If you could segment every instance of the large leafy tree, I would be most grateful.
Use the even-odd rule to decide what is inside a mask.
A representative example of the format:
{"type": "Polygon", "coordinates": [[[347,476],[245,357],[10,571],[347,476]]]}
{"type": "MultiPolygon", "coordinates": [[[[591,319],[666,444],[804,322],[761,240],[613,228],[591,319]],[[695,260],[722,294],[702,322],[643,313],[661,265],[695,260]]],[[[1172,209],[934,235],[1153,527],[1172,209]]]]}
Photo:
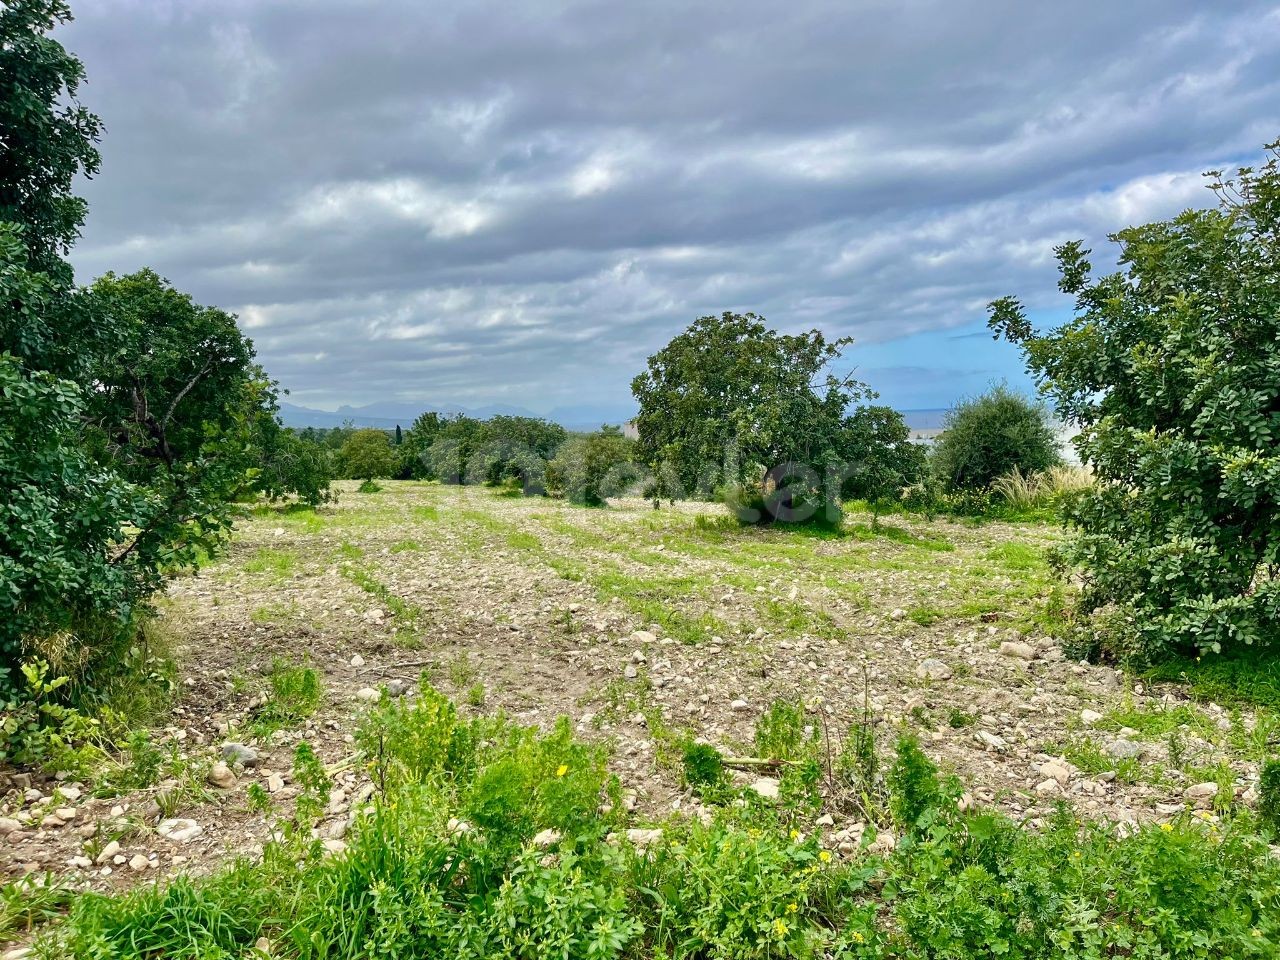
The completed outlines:
{"type": "Polygon", "coordinates": [[[625,437],[619,427],[603,426],[599,431],[571,436],[561,447],[556,456],[547,466],[547,488],[573,502],[588,506],[604,506],[608,497],[619,495],[638,479],[634,458],[635,441],[625,437]]]}
{"type": "Polygon", "coordinates": [[[78,102],[77,94],[84,77],[83,65],[48,34],[57,24],[71,20],[69,8],[63,0],[7,0],[0,12],[0,220],[23,225],[30,266],[65,284],[71,277],[71,270],[62,258],[78,236],[85,214],[85,201],[70,192],[75,177],[95,174],[101,161],[95,146],[102,122],[78,102]]]}
{"type": "Polygon", "coordinates": [[[790,336],[771,330],[758,315],[728,313],[700,318],[648,360],[648,369],[633,380],[632,390],[640,408],[636,421],[639,457],[682,488],[664,493],[705,493],[720,485],[744,484],[749,500],[766,495],[775,483],[789,491],[786,507],[797,495],[808,501],[820,496],[830,508],[838,497],[842,472],[855,467],[855,452],[845,448],[847,411],[851,404],[873,394],[862,382],[830,372],[851,339],[828,340],[818,329],[790,336]],[[834,483],[827,482],[832,471],[839,475],[834,483]]]}
{"type": "Polygon", "coordinates": [[[370,482],[375,479],[391,477],[396,471],[398,464],[390,436],[384,430],[368,428],[354,431],[340,449],[339,458],[346,476],[370,482]]]}
{"type": "Polygon", "coordinates": [[[1010,297],[993,303],[992,328],[1022,347],[1030,367],[1065,418],[1080,428],[1076,449],[1098,477],[1097,487],[1070,510],[1079,531],[1064,557],[1083,577],[1082,611],[1103,616],[1126,654],[1151,660],[1172,651],[1205,652],[1276,641],[1280,614],[1280,211],[1280,170],[1274,143],[1269,158],[1259,168],[1242,168],[1231,180],[1212,173],[1220,204],[1214,209],[1190,210],[1171,220],[1125,229],[1111,237],[1120,245],[1120,271],[1096,278],[1081,243],[1059,247],[1060,288],[1076,300],[1075,318],[1044,333],[1034,329],[1021,305],[1010,297]]]}
{"type": "Polygon", "coordinates": [[[86,207],[70,190],[75,177],[96,171],[99,122],[75,100],[83,66],[47,33],[70,16],[64,3],[15,0],[0,10],[0,466],[7,497],[0,516],[0,693],[10,694],[19,661],[34,654],[56,655],[63,672],[86,674],[117,657],[167,574],[189,562],[226,532],[231,518],[230,502],[253,478],[255,422],[275,411],[275,390],[252,362],[253,350],[228,313],[199,306],[148,271],[129,277],[108,276],[88,290],[76,288],[64,255],[79,232],[86,207]]]}

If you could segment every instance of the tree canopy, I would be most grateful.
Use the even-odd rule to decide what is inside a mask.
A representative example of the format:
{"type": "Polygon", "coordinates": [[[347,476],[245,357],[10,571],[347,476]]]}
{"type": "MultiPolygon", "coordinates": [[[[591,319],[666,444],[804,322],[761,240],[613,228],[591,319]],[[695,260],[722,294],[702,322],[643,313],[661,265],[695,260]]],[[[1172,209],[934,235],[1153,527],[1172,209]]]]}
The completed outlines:
{"type": "Polygon", "coordinates": [[[632,389],[641,409],[635,421],[639,434],[637,455],[657,472],[664,495],[705,494],[718,487],[743,490],[731,497],[745,516],[813,515],[815,508],[834,518],[845,483],[858,476],[878,494],[892,482],[910,483],[919,464],[918,452],[907,449],[908,435],[899,415],[892,412],[850,414],[851,405],[876,395],[852,375],[837,375],[831,368],[852,341],[846,338],[829,341],[818,329],[788,336],[770,329],[759,315],[726,313],[699,318],[648,361],[648,369],[633,380],[632,389]],[[896,420],[897,428],[886,431],[887,420],[896,420]]]}
{"type": "Polygon", "coordinates": [[[1211,173],[1220,204],[1214,209],[1190,210],[1170,220],[1124,229],[1111,237],[1120,247],[1120,270],[1094,278],[1087,251],[1076,241],[1057,248],[1062,290],[1075,298],[1075,318],[1044,333],[1035,330],[1019,302],[1009,297],[992,303],[990,324],[997,333],[1020,345],[1030,367],[1062,416],[1081,430],[1075,446],[1099,483],[1070,510],[1079,531],[1063,557],[1083,575],[1082,612],[1103,617],[1122,653],[1150,660],[1173,651],[1218,651],[1247,644],[1274,643],[1280,618],[1280,244],[1280,144],[1271,144],[1269,158],[1258,168],[1242,167],[1231,179],[1211,173]]]}

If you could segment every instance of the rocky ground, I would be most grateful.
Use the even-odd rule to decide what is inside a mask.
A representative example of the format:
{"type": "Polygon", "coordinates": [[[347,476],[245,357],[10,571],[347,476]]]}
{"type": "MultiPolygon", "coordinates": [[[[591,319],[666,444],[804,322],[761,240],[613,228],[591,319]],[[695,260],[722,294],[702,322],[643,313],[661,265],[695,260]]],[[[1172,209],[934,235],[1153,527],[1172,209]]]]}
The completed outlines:
{"type": "MultiPolygon", "coordinates": [[[[1097,817],[1129,822],[1252,802],[1258,762],[1273,727],[1272,717],[1189,702],[1179,688],[1146,689],[1112,669],[1073,662],[1036,626],[1053,583],[1042,556],[1059,534],[1044,526],[959,523],[852,515],[849,535],[833,540],[780,530],[739,529],[712,505],[618,502],[606,510],[588,510],[538,498],[509,498],[485,489],[391,482],[378,494],[344,491],[340,502],[315,513],[263,508],[242,525],[226,557],[171,585],[162,632],[176,639],[179,670],[173,713],[153,737],[163,756],[154,785],[122,790],[107,776],[79,781],[4,773],[0,825],[6,870],[78,887],[119,888],[179,872],[203,872],[237,854],[260,851],[276,814],[297,791],[289,775],[296,742],[309,742],[337,780],[321,835],[338,850],[352,809],[373,792],[367,773],[355,760],[352,734],[360,713],[385,685],[394,695],[413,696],[422,676],[468,710],[501,711],[540,725],[567,714],[584,735],[613,741],[614,766],[642,824],[695,806],[676,769],[662,755],[662,738],[682,730],[738,753],[750,752],[755,721],[775,698],[803,699],[833,741],[868,710],[886,747],[903,727],[917,731],[928,753],[965,782],[971,798],[1033,822],[1064,800],[1097,817]],[[267,675],[284,664],[309,664],[322,680],[321,704],[307,720],[272,731],[260,721],[273,705],[267,675]]],[[[860,829],[837,819],[828,826],[833,847],[860,829]]]]}

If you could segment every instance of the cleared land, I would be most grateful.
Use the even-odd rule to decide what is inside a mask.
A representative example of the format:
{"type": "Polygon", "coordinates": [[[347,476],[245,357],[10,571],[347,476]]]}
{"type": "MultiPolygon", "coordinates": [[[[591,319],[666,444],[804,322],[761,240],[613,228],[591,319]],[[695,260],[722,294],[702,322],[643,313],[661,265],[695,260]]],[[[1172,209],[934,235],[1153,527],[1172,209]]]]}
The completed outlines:
{"type": "MultiPolygon", "coordinates": [[[[153,734],[155,784],[130,789],[127,777],[10,791],[0,814],[14,826],[6,841],[11,874],[50,871],[67,885],[117,889],[179,872],[205,872],[239,852],[260,852],[275,816],[299,791],[290,774],[295,745],[306,739],[337,777],[320,833],[338,849],[353,807],[371,792],[370,773],[352,762],[352,733],[368,699],[387,683],[411,697],[421,674],[468,712],[505,711],[523,723],[547,724],[567,714],[583,736],[612,742],[614,770],[633,799],[636,826],[697,809],[671,746],[685,732],[738,753],[749,752],[756,720],[776,697],[804,701],[834,742],[869,707],[887,744],[904,725],[919,733],[927,753],[961,778],[974,797],[1026,820],[1044,816],[1064,798],[1086,814],[1133,821],[1168,818],[1190,806],[1212,812],[1251,799],[1259,761],[1277,724],[1271,712],[1195,702],[1174,683],[1152,688],[1109,669],[1071,662],[1039,626],[1054,586],[1043,553],[1061,534],[1053,527],[886,518],[874,529],[869,514],[852,513],[842,538],[738,527],[718,506],[624,501],[599,511],[538,498],[510,498],[490,490],[405,482],[366,496],[344,489],[340,503],[317,512],[261,507],[240,528],[226,556],[171,585],[163,631],[178,642],[177,702],[166,726],[153,734]],[[215,787],[206,780],[226,741],[246,744],[258,752],[258,764],[215,787]],[[183,839],[156,831],[159,820],[195,822],[183,839]]],[[[834,850],[856,825],[839,817],[825,831],[834,850]]]]}

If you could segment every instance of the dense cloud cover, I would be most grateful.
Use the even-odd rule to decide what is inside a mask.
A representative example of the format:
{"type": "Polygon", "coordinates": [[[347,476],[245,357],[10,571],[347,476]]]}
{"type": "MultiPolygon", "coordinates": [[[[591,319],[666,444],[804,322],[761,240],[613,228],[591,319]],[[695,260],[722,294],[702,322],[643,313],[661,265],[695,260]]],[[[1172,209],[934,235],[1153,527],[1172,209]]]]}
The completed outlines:
{"type": "Polygon", "coordinates": [[[237,311],[270,371],[307,406],[392,401],[627,411],[629,381],[648,355],[700,313],[754,309],[782,329],[814,326],[859,338],[849,360],[894,404],[933,407],[1019,369],[1011,348],[990,342],[982,325],[986,300],[1016,292],[1040,309],[1060,311],[1050,247],[1081,235],[1103,251],[1107,231],[1210,202],[1200,171],[1255,158],[1262,143],[1280,135],[1280,5],[1156,0],[1031,4],[1011,0],[842,2],[422,3],[401,0],[82,0],[60,38],[85,61],[90,79],[82,99],[106,121],[103,172],[84,188],[92,213],[74,260],[82,278],[149,265],[198,298],[237,311]]]}

